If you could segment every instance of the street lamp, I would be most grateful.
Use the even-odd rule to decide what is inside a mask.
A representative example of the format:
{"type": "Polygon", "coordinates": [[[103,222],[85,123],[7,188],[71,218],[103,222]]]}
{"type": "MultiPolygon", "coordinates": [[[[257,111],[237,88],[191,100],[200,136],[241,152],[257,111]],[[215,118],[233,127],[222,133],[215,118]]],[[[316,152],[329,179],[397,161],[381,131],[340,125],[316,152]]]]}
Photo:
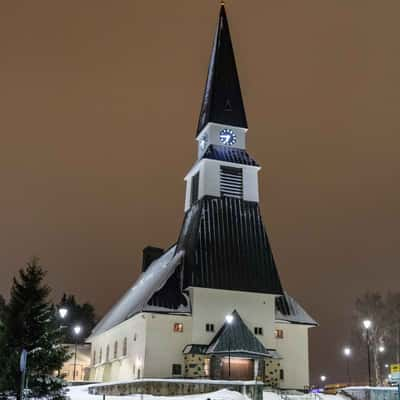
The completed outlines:
{"type": "Polygon", "coordinates": [[[366,333],[367,343],[367,352],[368,366],[368,370],[369,386],[372,386],[371,379],[371,372],[370,353],[370,334],[369,332],[372,325],[372,321],[368,319],[364,319],[366,320],[363,320],[363,325],[365,329],[366,333]]]}
{"type": "MultiPolygon", "coordinates": [[[[231,333],[229,330],[228,337],[228,375],[230,381],[231,373],[231,342],[230,333],[231,333]]],[[[227,316],[226,314],[225,320],[228,325],[228,326],[230,330],[231,323],[232,325],[234,319],[233,315],[229,314],[227,316]]]]}
{"type": "Polygon", "coordinates": [[[75,347],[74,362],[73,375],[73,379],[75,382],[76,374],[76,367],[77,355],[77,351],[78,337],[80,334],[82,329],[81,326],[77,325],[73,327],[73,329],[75,336],[75,347]]]}
{"type": "Polygon", "coordinates": [[[343,353],[346,359],[346,366],[347,374],[348,384],[351,384],[350,369],[350,359],[352,352],[351,348],[347,346],[343,348],[343,353]]]}
{"type": "Polygon", "coordinates": [[[326,377],[325,375],[321,375],[320,378],[321,382],[325,382],[327,378],[326,377]]]}
{"type": "Polygon", "coordinates": [[[382,353],[385,351],[385,347],[382,345],[381,344],[378,348],[378,350],[381,354],[382,353]]]}
{"type": "Polygon", "coordinates": [[[64,307],[60,307],[62,308],[59,308],[59,314],[61,318],[61,319],[65,319],[68,313],[68,309],[64,307]]]}

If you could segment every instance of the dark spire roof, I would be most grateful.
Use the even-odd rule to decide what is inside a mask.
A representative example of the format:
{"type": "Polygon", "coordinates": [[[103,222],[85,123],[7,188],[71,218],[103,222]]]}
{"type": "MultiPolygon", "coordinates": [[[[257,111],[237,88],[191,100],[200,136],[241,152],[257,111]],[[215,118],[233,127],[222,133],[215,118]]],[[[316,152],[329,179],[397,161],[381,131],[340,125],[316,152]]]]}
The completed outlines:
{"type": "Polygon", "coordinates": [[[207,123],[212,122],[247,128],[247,122],[241,92],[232,43],[229,30],[228,22],[224,5],[221,7],[217,29],[215,35],[209,68],[205,91],[198,125],[197,134],[204,128],[207,123]]]}
{"type": "Polygon", "coordinates": [[[231,324],[225,322],[222,327],[211,342],[207,350],[207,354],[219,355],[223,356],[229,354],[233,356],[269,357],[271,355],[263,345],[254,335],[242,320],[238,312],[236,310],[232,313],[233,319],[231,324]]]}

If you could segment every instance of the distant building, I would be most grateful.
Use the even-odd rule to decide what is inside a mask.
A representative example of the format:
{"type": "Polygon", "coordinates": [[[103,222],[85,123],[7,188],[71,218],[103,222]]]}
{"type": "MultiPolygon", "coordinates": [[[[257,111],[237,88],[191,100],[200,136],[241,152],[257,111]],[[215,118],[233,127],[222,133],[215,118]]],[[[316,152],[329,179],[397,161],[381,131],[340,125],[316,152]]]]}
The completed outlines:
{"type": "Polygon", "coordinates": [[[90,344],[80,344],[77,346],[76,359],[76,365],[75,362],[75,345],[67,345],[68,353],[72,355],[69,360],[65,362],[61,370],[61,374],[65,376],[65,380],[70,381],[81,381],[88,380],[90,375],[91,359],[91,348],[90,344]],[[74,377],[74,365],[75,367],[75,380],[74,377]]]}
{"type": "Polygon", "coordinates": [[[89,339],[92,344],[91,380],[102,381],[159,377],[171,377],[264,380],[267,385],[288,388],[303,388],[309,384],[308,330],[317,324],[299,304],[283,290],[261,216],[259,204],[258,174],[260,167],[246,150],[247,122],[225,9],[222,5],[216,32],[196,137],[198,145],[198,159],[185,177],[186,185],[185,216],[181,232],[176,243],[166,250],[151,247],[144,250],[143,270],[138,280],[98,324],[89,339]]]}

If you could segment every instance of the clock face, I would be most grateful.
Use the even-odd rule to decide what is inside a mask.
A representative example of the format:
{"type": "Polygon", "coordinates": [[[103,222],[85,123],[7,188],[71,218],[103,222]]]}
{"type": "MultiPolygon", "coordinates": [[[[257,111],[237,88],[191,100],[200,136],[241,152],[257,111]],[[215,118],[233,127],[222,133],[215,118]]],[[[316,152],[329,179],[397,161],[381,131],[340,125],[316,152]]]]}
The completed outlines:
{"type": "Polygon", "coordinates": [[[221,130],[219,134],[219,137],[222,144],[227,145],[233,145],[236,143],[237,139],[236,138],[236,134],[230,129],[226,128],[222,130],[221,130]]]}
{"type": "Polygon", "coordinates": [[[202,151],[206,148],[207,142],[208,140],[207,135],[203,135],[203,136],[200,141],[200,148],[202,151]]]}

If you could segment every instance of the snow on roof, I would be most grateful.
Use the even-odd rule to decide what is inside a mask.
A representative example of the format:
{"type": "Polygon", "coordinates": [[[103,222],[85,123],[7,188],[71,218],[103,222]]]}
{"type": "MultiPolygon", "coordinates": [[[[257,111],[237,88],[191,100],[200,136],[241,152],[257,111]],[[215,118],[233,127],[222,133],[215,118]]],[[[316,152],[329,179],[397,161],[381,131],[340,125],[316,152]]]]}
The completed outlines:
{"type": "MultiPolygon", "coordinates": [[[[178,251],[175,255],[176,245],[168,250],[159,258],[151,263],[147,270],[141,274],[135,283],[116,304],[111,309],[96,326],[92,332],[91,337],[98,335],[106,331],[119,324],[145,309],[152,295],[163,287],[168,279],[173,273],[184,255],[184,251],[178,251]]],[[[190,312],[190,310],[179,309],[174,311],[190,312]]]]}
{"type": "Polygon", "coordinates": [[[308,325],[317,326],[318,324],[303,308],[294,298],[290,296],[285,292],[283,296],[277,297],[275,303],[275,317],[276,321],[283,321],[293,323],[308,325]]]}

